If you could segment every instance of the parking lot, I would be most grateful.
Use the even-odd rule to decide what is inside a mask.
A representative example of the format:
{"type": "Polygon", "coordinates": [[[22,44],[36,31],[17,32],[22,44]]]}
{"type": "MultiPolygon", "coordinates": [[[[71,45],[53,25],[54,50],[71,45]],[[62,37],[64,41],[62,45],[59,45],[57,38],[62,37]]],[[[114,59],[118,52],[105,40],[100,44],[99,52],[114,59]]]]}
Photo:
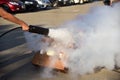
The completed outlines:
{"type": "MultiPolygon", "coordinates": [[[[43,67],[39,68],[39,69],[32,65],[31,61],[34,55],[34,53],[30,50],[27,47],[26,42],[24,38],[23,31],[19,29],[17,30],[16,30],[7,34],[1,38],[0,39],[0,80],[73,80],[73,77],[70,77],[70,75],[63,73],[59,72],[55,73],[54,77],[50,76],[47,75],[49,74],[44,75],[44,78],[42,74],[43,72],[43,67]]],[[[44,10],[40,10],[33,12],[28,12],[13,14],[17,17],[24,21],[30,25],[36,25],[46,27],[59,27],[59,25],[63,24],[68,21],[73,19],[78,15],[83,15],[88,12],[90,8],[96,6],[103,5],[102,1],[96,1],[92,3],[88,3],[81,5],[76,5],[60,7],[54,9],[44,10]]],[[[112,71],[108,71],[103,69],[103,70],[97,73],[83,76],[74,76],[79,80],[120,80],[120,74],[117,73],[112,71]]],[[[0,34],[6,31],[19,26],[19,25],[14,24],[5,20],[1,18],[0,19],[0,34]]]]}

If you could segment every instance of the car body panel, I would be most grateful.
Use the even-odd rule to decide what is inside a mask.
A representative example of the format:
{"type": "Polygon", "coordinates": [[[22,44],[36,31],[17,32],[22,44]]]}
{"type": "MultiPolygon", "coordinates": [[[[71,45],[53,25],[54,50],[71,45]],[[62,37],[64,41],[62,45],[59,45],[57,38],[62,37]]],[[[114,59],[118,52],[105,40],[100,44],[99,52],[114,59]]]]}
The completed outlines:
{"type": "Polygon", "coordinates": [[[2,5],[2,7],[6,9],[8,7],[10,11],[14,12],[17,11],[23,11],[25,8],[24,4],[20,1],[18,0],[0,0],[0,5],[2,5]]]}

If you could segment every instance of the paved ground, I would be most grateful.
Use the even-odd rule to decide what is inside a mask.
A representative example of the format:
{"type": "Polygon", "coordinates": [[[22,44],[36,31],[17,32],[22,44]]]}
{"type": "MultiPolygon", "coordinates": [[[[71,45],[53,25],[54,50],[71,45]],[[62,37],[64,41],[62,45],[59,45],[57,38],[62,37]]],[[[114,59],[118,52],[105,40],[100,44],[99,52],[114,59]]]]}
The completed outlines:
{"type": "MultiPolygon", "coordinates": [[[[73,77],[70,77],[70,75],[59,72],[58,71],[55,75],[54,73],[54,77],[45,78],[41,76],[43,72],[43,67],[39,68],[39,69],[32,65],[31,62],[32,58],[34,54],[27,48],[25,38],[24,40],[23,32],[19,29],[18,29],[13,32],[11,32],[1,38],[0,39],[0,80],[73,80],[73,77]]],[[[91,3],[89,3],[82,5],[78,5],[63,7],[61,7],[57,9],[53,9],[40,11],[25,13],[19,13],[15,15],[17,17],[25,21],[29,24],[36,25],[41,25],[45,27],[54,27],[59,26],[59,25],[64,23],[64,22],[72,19],[79,14],[84,14],[92,7],[96,5],[103,5],[101,1],[97,2],[91,3]]],[[[77,79],[80,80],[120,80],[120,74],[117,73],[112,71],[102,70],[102,71],[95,74],[88,75],[82,76],[77,76],[77,79]]],[[[0,26],[4,26],[2,27],[0,27],[0,34],[10,29],[19,26],[0,18],[0,26]]],[[[48,76],[46,73],[45,77],[48,76]]],[[[76,79],[75,77],[74,79],[76,79]]]]}

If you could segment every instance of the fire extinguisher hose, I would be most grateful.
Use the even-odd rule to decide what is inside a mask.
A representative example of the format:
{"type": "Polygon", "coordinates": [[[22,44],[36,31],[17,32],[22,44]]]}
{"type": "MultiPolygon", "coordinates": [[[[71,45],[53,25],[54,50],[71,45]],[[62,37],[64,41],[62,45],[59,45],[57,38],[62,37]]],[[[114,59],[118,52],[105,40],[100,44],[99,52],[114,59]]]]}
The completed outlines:
{"type": "Polygon", "coordinates": [[[17,29],[20,29],[22,27],[17,27],[12,29],[11,29],[1,34],[0,33],[0,38],[1,38],[10,32],[11,32],[17,29]]]}

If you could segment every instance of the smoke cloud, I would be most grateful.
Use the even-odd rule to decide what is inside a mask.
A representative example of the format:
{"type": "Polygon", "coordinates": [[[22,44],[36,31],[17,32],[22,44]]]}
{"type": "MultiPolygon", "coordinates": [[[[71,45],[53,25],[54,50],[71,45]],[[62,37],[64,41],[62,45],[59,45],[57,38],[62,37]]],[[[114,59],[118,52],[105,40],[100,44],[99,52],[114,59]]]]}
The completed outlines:
{"type": "Polygon", "coordinates": [[[47,51],[48,50],[52,50],[57,54],[62,52],[63,53],[67,56],[67,59],[63,60],[64,65],[69,68],[70,72],[79,74],[83,75],[84,74],[90,73],[94,73],[94,69],[98,67],[103,67],[109,70],[112,70],[116,67],[114,66],[120,67],[120,3],[117,3],[112,6],[99,6],[91,9],[88,14],[83,15],[79,15],[74,19],[65,23],[57,28],[49,30],[51,31],[51,32],[49,36],[55,40],[50,44],[48,40],[48,42],[42,42],[42,38],[44,38],[45,37],[40,35],[29,33],[25,33],[30,49],[35,50],[33,51],[43,50],[47,51]]]}

